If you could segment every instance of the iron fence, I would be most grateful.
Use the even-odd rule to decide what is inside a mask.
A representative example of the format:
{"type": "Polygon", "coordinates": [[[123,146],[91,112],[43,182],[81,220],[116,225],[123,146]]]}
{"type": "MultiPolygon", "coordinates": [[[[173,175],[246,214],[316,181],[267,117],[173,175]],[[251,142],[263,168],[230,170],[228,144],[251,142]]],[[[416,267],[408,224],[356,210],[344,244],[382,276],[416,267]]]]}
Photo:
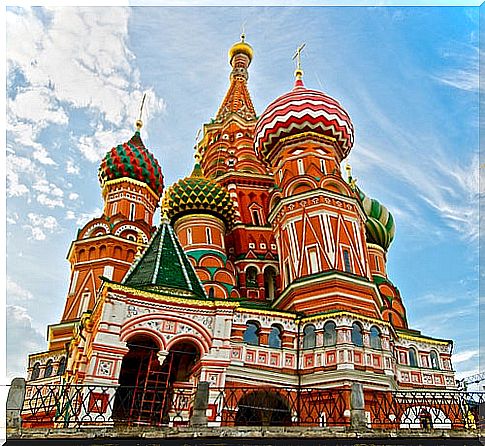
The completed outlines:
{"type": "MultiPolygon", "coordinates": [[[[104,427],[117,425],[166,426],[188,425],[192,414],[196,388],[191,386],[177,388],[172,386],[162,391],[141,387],[82,385],[42,385],[28,384],[21,416],[23,428],[38,427],[71,428],[94,426],[104,427]]],[[[321,389],[288,387],[247,386],[241,387],[209,388],[207,414],[209,426],[305,426],[326,427],[339,426],[350,427],[352,418],[351,393],[350,388],[321,389]]],[[[368,427],[376,429],[485,429],[485,393],[453,391],[448,392],[414,391],[374,391],[366,389],[364,393],[364,408],[368,427]]]]}
{"type": "Polygon", "coordinates": [[[474,429],[485,428],[485,392],[461,392],[457,391],[441,392],[419,391],[396,391],[392,392],[372,391],[366,391],[365,398],[369,427],[376,428],[417,429],[474,429]]]}
{"type": "Polygon", "coordinates": [[[350,389],[318,389],[308,388],[256,387],[232,387],[211,389],[211,398],[213,402],[208,411],[211,415],[208,421],[214,421],[227,426],[249,426],[253,425],[274,426],[346,426],[350,424],[350,389]]]}
{"type": "Polygon", "coordinates": [[[23,427],[46,427],[73,428],[89,426],[106,426],[119,424],[132,425],[181,425],[188,424],[195,395],[195,388],[171,388],[164,391],[155,392],[142,387],[85,385],[70,384],[72,385],[27,385],[25,399],[21,414],[23,427]]]}

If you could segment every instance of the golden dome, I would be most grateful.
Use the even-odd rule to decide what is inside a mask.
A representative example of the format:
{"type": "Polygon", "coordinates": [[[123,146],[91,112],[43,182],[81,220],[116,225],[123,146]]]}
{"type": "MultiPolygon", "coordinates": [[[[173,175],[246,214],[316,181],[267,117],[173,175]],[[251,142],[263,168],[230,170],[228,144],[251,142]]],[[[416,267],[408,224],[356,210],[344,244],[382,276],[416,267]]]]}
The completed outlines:
{"type": "Polygon", "coordinates": [[[246,35],[242,34],[241,37],[241,41],[234,44],[230,49],[228,55],[229,53],[229,61],[231,64],[233,57],[237,54],[242,53],[248,56],[250,63],[253,57],[253,50],[251,46],[247,43],[244,40],[246,35]]]}

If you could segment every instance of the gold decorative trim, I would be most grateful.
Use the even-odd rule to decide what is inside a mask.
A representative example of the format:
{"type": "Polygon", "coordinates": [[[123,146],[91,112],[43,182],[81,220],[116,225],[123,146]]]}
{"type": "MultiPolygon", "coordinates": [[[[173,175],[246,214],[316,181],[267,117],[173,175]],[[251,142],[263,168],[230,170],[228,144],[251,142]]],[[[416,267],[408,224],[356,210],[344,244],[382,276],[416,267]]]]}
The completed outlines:
{"type": "Polygon", "coordinates": [[[432,344],[441,345],[449,345],[452,341],[439,340],[422,336],[416,336],[404,334],[400,332],[397,332],[399,338],[410,340],[432,344]]]}
{"type": "Polygon", "coordinates": [[[302,318],[302,321],[308,322],[313,321],[335,317],[342,316],[347,316],[374,323],[391,327],[390,323],[386,321],[362,315],[355,313],[343,311],[338,312],[321,314],[320,315],[310,316],[306,318],[302,318]]]}
{"type": "Polygon", "coordinates": [[[240,303],[227,300],[219,300],[215,301],[192,298],[175,297],[136,289],[119,284],[111,283],[105,283],[105,286],[114,290],[121,291],[131,295],[150,298],[156,300],[186,305],[196,306],[198,305],[203,306],[207,306],[215,308],[220,307],[239,307],[240,303]]]}
{"type": "Polygon", "coordinates": [[[253,313],[265,315],[281,316],[290,318],[291,319],[296,319],[297,315],[295,314],[278,311],[266,310],[262,309],[252,308],[241,307],[239,306],[236,311],[242,313],[253,313]]]}

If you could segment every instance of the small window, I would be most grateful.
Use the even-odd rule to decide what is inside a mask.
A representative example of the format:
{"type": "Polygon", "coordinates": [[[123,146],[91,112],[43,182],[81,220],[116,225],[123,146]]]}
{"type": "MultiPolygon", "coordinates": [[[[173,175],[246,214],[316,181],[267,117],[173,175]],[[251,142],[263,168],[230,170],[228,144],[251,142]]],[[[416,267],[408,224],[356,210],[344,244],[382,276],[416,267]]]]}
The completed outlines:
{"type": "Polygon", "coordinates": [[[298,159],[297,161],[298,167],[298,171],[299,175],[304,175],[305,173],[304,167],[304,163],[302,159],[298,159]]]}
{"type": "Polygon", "coordinates": [[[317,248],[315,247],[309,247],[308,249],[309,265],[309,273],[311,274],[315,274],[320,272],[318,257],[317,248]]]}
{"type": "Polygon", "coordinates": [[[346,272],[353,272],[350,258],[350,253],[348,249],[343,249],[344,270],[346,272]]]}
{"type": "Polygon", "coordinates": [[[57,374],[58,376],[63,375],[66,369],[66,364],[67,362],[66,357],[62,357],[59,362],[58,368],[57,370],[57,374]]]}
{"type": "Polygon", "coordinates": [[[251,288],[256,288],[258,287],[257,278],[257,269],[253,266],[251,266],[247,268],[246,273],[246,287],[251,288]]]}
{"type": "Polygon", "coordinates": [[[37,361],[32,368],[31,376],[31,380],[35,380],[39,378],[40,374],[40,365],[37,361]]]}
{"type": "Polygon", "coordinates": [[[252,210],[253,224],[257,226],[261,226],[260,218],[258,210],[252,210]]]}
{"type": "Polygon", "coordinates": [[[118,202],[116,202],[112,204],[112,215],[115,215],[117,212],[118,202]]]}
{"type": "Polygon", "coordinates": [[[190,228],[188,228],[186,233],[187,239],[187,244],[189,245],[193,243],[192,238],[192,229],[190,228]]]}
{"type": "Polygon", "coordinates": [[[315,348],[316,344],[316,339],[315,326],[311,324],[304,326],[303,332],[304,336],[303,337],[303,348],[306,349],[315,348]]]}
{"type": "Polygon", "coordinates": [[[375,260],[375,267],[377,271],[380,271],[379,257],[376,255],[374,256],[375,260]]]}
{"type": "Polygon", "coordinates": [[[46,364],[44,371],[44,378],[50,377],[52,375],[53,369],[53,362],[50,358],[46,364]]]}
{"type": "Polygon", "coordinates": [[[291,281],[290,268],[288,260],[286,263],[285,261],[284,267],[286,283],[286,285],[289,285],[291,281]]]}
{"type": "Polygon", "coordinates": [[[273,325],[269,334],[268,341],[268,346],[272,348],[281,348],[282,343],[281,338],[281,330],[278,326],[274,325],[273,325]]]}
{"type": "Polygon", "coordinates": [[[210,228],[206,228],[206,238],[207,244],[212,244],[212,237],[211,230],[210,228]]]}
{"type": "Polygon", "coordinates": [[[432,368],[437,370],[440,369],[439,365],[439,361],[437,353],[435,351],[431,351],[430,354],[430,358],[431,366],[432,368]]]}
{"type": "Polygon", "coordinates": [[[257,324],[253,322],[248,322],[246,326],[246,329],[243,335],[243,341],[248,344],[253,345],[259,345],[259,328],[257,324]]]}
{"type": "Polygon", "coordinates": [[[381,341],[381,335],[380,331],[377,327],[373,326],[370,331],[370,344],[371,348],[377,349],[381,349],[382,348],[381,341]]]}
{"type": "Polygon", "coordinates": [[[359,323],[354,322],[352,326],[351,340],[354,345],[362,347],[363,345],[363,337],[362,328],[359,323]]]}
{"type": "Polygon", "coordinates": [[[114,268],[112,265],[106,265],[104,268],[103,272],[103,276],[110,280],[113,278],[114,268]]]}
{"type": "Polygon", "coordinates": [[[214,287],[210,287],[208,293],[208,297],[210,298],[214,298],[214,287]]]}
{"type": "Polygon", "coordinates": [[[410,348],[409,353],[408,351],[409,365],[413,367],[417,367],[418,366],[417,359],[417,354],[415,349],[414,348],[410,348]]]}
{"type": "Polygon", "coordinates": [[[326,174],[326,170],[325,161],[324,159],[320,159],[320,163],[321,169],[322,174],[324,175],[326,174]]]}
{"type": "Polygon", "coordinates": [[[130,209],[129,220],[134,221],[135,217],[135,203],[130,203],[130,209]]]}
{"type": "Polygon", "coordinates": [[[333,321],[329,321],[325,323],[324,328],[324,346],[332,346],[336,344],[336,325],[333,321]]]}
{"type": "Polygon", "coordinates": [[[279,171],[279,180],[281,181],[283,177],[283,173],[281,168],[279,171]]]}
{"type": "Polygon", "coordinates": [[[77,269],[73,274],[71,284],[69,291],[69,295],[73,295],[75,292],[78,279],[79,275],[79,271],[77,269]]]}
{"type": "Polygon", "coordinates": [[[268,300],[273,300],[275,296],[276,284],[276,270],[272,267],[267,267],[264,271],[264,280],[265,294],[265,298],[268,300]]]}

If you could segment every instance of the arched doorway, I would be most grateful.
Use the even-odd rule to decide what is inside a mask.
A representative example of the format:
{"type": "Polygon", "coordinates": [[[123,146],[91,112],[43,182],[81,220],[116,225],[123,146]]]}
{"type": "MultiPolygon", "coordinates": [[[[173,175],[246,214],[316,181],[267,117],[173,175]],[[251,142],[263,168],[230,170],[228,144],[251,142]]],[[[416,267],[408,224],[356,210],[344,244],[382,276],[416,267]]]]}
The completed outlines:
{"type": "Polygon", "coordinates": [[[127,344],[129,351],[123,359],[119,379],[119,387],[116,394],[113,412],[113,419],[117,422],[131,424],[156,425],[168,424],[170,420],[170,412],[174,398],[174,391],[173,387],[175,382],[189,382],[192,376],[194,368],[200,357],[200,353],[195,345],[189,342],[181,342],[174,345],[165,356],[160,365],[160,358],[163,358],[158,345],[149,335],[137,335],[129,340],[127,344]]]}
{"type": "Polygon", "coordinates": [[[291,413],[284,397],[273,391],[258,390],[243,396],[239,401],[235,424],[238,426],[286,426],[291,425],[291,413]]]}

